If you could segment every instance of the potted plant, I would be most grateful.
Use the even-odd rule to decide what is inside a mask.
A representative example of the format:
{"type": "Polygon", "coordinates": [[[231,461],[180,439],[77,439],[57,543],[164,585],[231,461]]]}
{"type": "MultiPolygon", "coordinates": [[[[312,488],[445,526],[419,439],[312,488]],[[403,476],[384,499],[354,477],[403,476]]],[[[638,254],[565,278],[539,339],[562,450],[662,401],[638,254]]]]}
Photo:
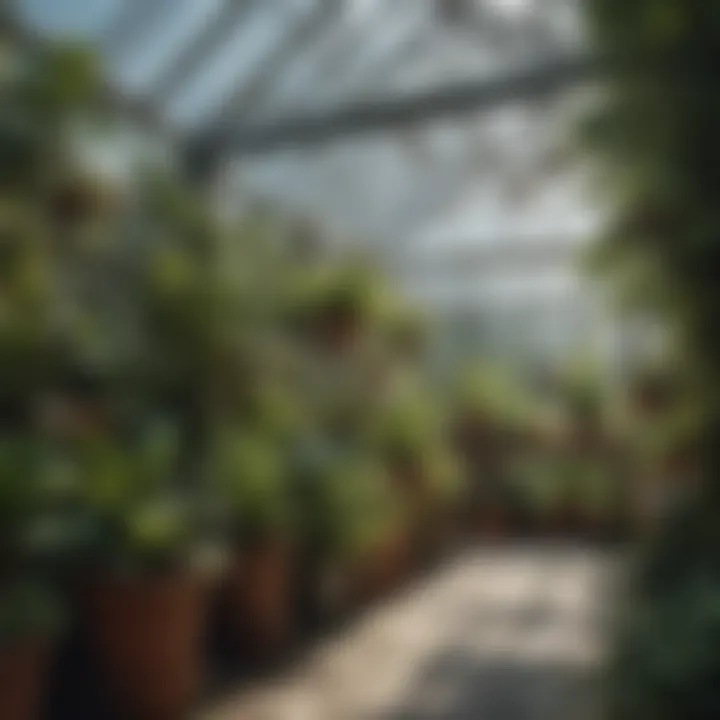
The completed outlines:
{"type": "Polygon", "coordinates": [[[234,548],[223,592],[223,616],[235,648],[241,648],[254,659],[269,661],[278,658],[291,642],[293,633],[293,547],[291,535],[291,507],[287,480],[288,476],[282,456],[282,446],[267,432],[245,427],[224,429],[219,435],[211,470],[227,503],[234,548]]]}
{"type": "Polygon", "coordinates": [[[0,588],[0,716],[5,720],[35,720],[40,717],[55,643],[63,624],[63,610],[56,593],[45,584],[28,578],[18,578],[0,588]]]}
{"type": "Polygon", "coordinates": [[[143,431],[138,439],[97,441],[80,451],[78,463],[82,477],[84,510],[93,529],[84,560],[79,592],[80,620],[92,660],[112,706],[133,717],[171,718],[182,717],[196,698],[203,676],[204,645],[208,605],[217,568],[217,546],[206,526],[201,495],[179,484],[178,458],[179,449],[172,433],[143,431]]]}

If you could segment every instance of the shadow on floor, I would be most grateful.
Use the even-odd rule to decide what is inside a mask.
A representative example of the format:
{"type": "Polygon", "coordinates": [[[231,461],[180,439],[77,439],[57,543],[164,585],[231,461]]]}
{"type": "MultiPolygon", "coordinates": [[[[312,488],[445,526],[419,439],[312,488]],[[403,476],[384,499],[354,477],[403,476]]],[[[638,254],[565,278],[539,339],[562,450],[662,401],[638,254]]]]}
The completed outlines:
{"type": "Polygon", "coordinates": [[[407,702],[385,714],[362,720],[595,720],[598,716],[598,678],[585,667],[567,662],[531,661],[519,659],[482,657],[455,649],[450,649],[434,658],[418,672],[407,702]]]}

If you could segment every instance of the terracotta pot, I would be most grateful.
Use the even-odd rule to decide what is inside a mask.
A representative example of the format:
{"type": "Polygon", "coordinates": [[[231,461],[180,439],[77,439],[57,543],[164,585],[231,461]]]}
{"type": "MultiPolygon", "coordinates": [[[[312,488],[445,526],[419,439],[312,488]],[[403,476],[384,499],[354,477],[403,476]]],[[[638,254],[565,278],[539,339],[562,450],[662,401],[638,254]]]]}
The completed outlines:
{"type": "Polygon", "coordinates": [[[121,717],[142,720],[175,720],[185,716],[198,694],[203,675],[204,645],[210,584],[206,579],[190,571],[161,577],[137,579],[104,578],[90,584],[84,591],[85,619],[89,648],[112,707],[118,707],[121,717]]]}
{"type": "Polygon", "coordinates": [[[238,553],[229,573],[224,591],[224,617],[234,646],[248,652],[253,658],[265,661],[277,659],[290,644],[294,633],[294,612],[293,563],[291,554],[287,547],[280,543],[267,543],[238,553]]]}
{"type": "Polygon", "coordinates": [[[52,655],[52,643],[46,640],[31,639],[0,647],[0,719],[5,720],[35,720],[40,717],[45,692],[49,666],[52,655]]]}

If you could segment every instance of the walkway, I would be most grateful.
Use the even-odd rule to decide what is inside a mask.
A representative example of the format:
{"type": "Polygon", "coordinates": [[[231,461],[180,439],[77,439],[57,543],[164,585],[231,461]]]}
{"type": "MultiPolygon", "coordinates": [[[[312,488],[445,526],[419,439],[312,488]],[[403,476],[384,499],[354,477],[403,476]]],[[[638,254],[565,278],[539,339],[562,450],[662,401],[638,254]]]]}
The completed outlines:
{"type": "Polygon", "coordinates": [[[607,596],[616,572],[614,560],[598,551],[551,546],[536,548],[477,549],[357,621],[355,625],[304,659],[287,677],[225,699],[204,715],[201,720],[593,720],[598,716],[592,682],[602,655],[602,627],[607,596]]]}

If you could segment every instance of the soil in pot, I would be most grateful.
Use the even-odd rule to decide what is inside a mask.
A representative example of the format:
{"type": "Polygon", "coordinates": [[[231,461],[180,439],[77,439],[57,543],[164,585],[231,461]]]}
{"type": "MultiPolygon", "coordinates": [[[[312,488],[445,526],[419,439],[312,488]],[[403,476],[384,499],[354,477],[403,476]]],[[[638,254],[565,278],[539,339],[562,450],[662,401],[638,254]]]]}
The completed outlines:
{"type": "Polygon", "coordinates": [[[283,544],[267,543],[240,551],[230,569],[223,595],[223,615],[233,646],[247,653],[248,659],[264,663],[277,661],[291,644],[294,633],[294,612],[293,565],[291,551],[283,544]]]}
{"type": "Polygon", "coordinates": [[[93,582],[86,588],[84,596],[85,626],[90,653],[101,677],[110,708],[116,708],[119,717],[137,720],[178,720],[184,717],[197,697],[203,677],[204,649],[208,602],[211,588],[207,578],[188,572],[168,576],[148,578],[107,578],[93,582]]]}
{"type": "Polygon", "coordinates": [[[52,655],[53,643],[47,640],[37,639],[28,639],[0,645],[0,719],[5,720],[36,720],[41,716],[49,672],[49,667],[52,655]]]}

